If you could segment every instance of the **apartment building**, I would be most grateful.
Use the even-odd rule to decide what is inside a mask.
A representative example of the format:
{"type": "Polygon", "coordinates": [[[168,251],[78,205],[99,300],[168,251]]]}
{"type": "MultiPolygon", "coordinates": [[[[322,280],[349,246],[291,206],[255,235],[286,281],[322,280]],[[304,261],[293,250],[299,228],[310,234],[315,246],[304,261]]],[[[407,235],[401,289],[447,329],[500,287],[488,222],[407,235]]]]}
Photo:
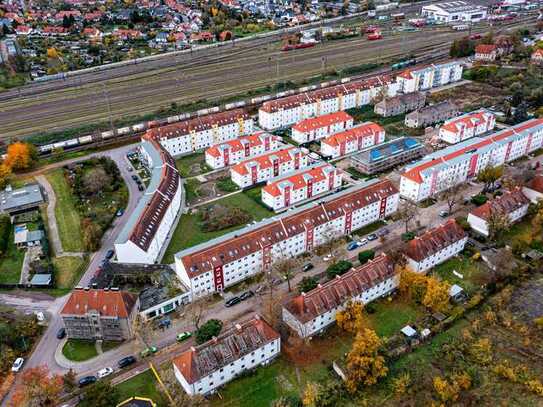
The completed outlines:
{"type": "Polygon", "coordinates": [[[475,136],[479,136],[493,130],[496,124],[495,115],[484,109],[481,109],[462,115],[447,121],[439,128],[438,138],[450,144],[454,144],[475,136]]]}
{"type": "Polygon", "coordinates": [[[463,67],[460,61],[450,61],[450,62],[439,64],[432,64],[427,66],[410,68],[402,72],[395,78],[398,85],[398,92],[407,93],[418,91],[422,91],[442,86],[462,80],[463,67]]]}
{"type": "Polygon", "coordinates": [[[321,139],[335,133],[343,131],[352,127],[353,125],[353,117],[342,111],[336,112],[312,118],[305,119],[295,124],[291,130],[291,138],[300,144],[321,139]]]}
{"type": "Polygon", "coordinates": [[[521,188],[516,188],[510,191],[507,191],[502,195],[472,210],[469,214],[467,220],[473,230],[485,236],[490,236],[489,220],[492,216],[497,214],[507,216],[510,223],[514,223],[520,220],[527,214],[530,201],[523,193],[521,188]]]}
{"type": "Polygon", "coordinates": [[[306,149],[294,147],[287,148],[262,155],[243,161],[231,167],[230,172],[232,181],[242,188],[248,187],[288,173],[297,170],[305,168],[309,165],[309,160],[306,149]]]}
{"type": "Polygon", "coordinates": [[[261,191],[262,202],[275,211],[283,209],[300,202],[317,197],[338,188],[342,185],[342,174],[340,170],[329,164],[318,164],[312,168],[301,171],[286,178],[270,181],[261,191]]]}
{"type": "Polygon", "coordinates": [[[164,246],[175,223],[181,208],[181,200],[183,192],[180,176],[176,168],[174,158],[155,140],[145,135],[139,149],[140,155],[151,174],[150,181],[143,195],[125,223],[114,244],[118,262],[127,263],[152,264],[158,261],[164,246]]]}
{"type": "Polygon", "coordinates": [[[414,93],[400,94],[390,98],[386,98],[375,104],[374,109],[375,113],[384,117],[395,116],[417,109],[424,107],[426,100],[426,94],[422,92],[412,92],[414,93]]]}
{"type": "Polygon", "coordinates": [[[133,334],[133,323],[138,311],[138,297],[134,294],[114,289],[93,289],[76,287],[72,292],[68,300],[60,312],[66,331],[67,337],[71,339],[120,341],[132,338],[133,334]]]}
{"type": "Polygon", "coordinates": [[[385,138],[385,130],[379,125],[373,122],[366,122],[355,126],[348,130],[336,133],[321,140],[321,154],[327,157],[335,158],[371,147],[384,142],[385,138]]]}
{"type": "Polygon", "coordinates": [[[281,343],[279,334],[265,321],[257,314],[253,318],[224,331],[216,337],[200,345],[191,348],[172,360],[175,376],[186,393],[192,396],[197,394],[204,395],[213,393],[219,387],[233,380],[243,372],[268,364],[280,354],[281,343]]]}
{"type": "Polygon", "coordinates": [[[399,277],[395,272],[393,263],[384,253],[364,265],[356,267],[308,292],[293,298],[282,307],[282,319],[288,326],[302,338],[310,337],[321,332],[336,321],[337,312],[342,311],[349,301],[357,301],[366,304],[376,299],[390,294],[399,284],[399,277]]]}
{"type": "Polygon", "coordinates": [[[284,257],[294,257],[307,252],[337,236],[344,236],[364,226],[389,216],[397,211],[399,199],[398,189],[388,180],[373,180],[369,182],[358,184],[350,188],[274,217],[179,252],[175,256],[176,272],[182,282],[191,289],[194,297],[211,295],[270,268],[273,262],[284,257]]]}
{"type": "Polygon", "coordinates": [[[462,183],[477,176],[480,171],[488,166],[498,166],[518,159],[542,147],[543,143],[543,119],[532,119],[484,137],[474,137],[428,155],[405,171],[401,176],[400,187],[400,195],[407,199],[419,202],[455,185],[462,183]]]}
{"type": "Polygon", "coordinates": [[[175,157],[207,148],[214,145],[246,135],[253,134],[253,120],[247,112],[243,109],[235,109],[193,118],[177,123],[171,124],[148,130],[146,134],[148,138],[151,138],[159,142],[168,152],[175,157]]]}
{"type": "Polygon", "coordinates": [[[240,162],[249,158],[277,150],[281,145],[281,138],[264,132],[260,132],[252,135],[241,137],[211,146],[205,152],[205,156],[206,164],[215,169],[223,168],[240,162]]]}
{"type": "Polygon", "coordinates": [[[362,173],[370,175],[376,174],[382,172],[399,165],[421,158],[424,154],[425,148],[420,142],[413,138],[407,137],[401,137],[391,141],[374,146],[354,155],[350,158],[352,166],[362,173]]]}
{"type": "Polygon", "coordinates": [[[433,267],[455,256],[463,250],[467,241],[468,236],[464,230],[458,225],[453,218],[435,228],[426,231],[423,235],[416,237],[407,243],[404,252],[407,259],[408,266],[414,271],[420,273],[424,273],[433,267]]]}
{"type": "Polygon", "coordinates": [[[415,128],[428,126],[451,118],[458,114],[458,109],[456,105],[449,101],[443,101],[417,110],[406,115],[405,120],[405,125],[408,127],[415,128]]]}
{"type": "Polygon", "coordinates": [[[309,91],[299,94],[265,102],[259,110],[259,126],[267,130],[274,130],[287,127],[306,119],[371,104],[375,97],[384,94],[388,97],[395,96],[399,87],[391,75],[381,75],[361,80],[352,81],[337,85],[309,91]]]}

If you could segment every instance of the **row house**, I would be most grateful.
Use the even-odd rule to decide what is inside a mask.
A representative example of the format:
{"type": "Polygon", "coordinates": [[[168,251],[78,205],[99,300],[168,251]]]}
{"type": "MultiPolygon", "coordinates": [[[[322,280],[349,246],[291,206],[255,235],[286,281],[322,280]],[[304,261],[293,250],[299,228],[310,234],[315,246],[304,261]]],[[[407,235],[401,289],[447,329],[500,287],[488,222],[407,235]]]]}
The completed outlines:
{"type": "Polygon", "coordinates": [[[321,139],[335,133],[351,128],[353,125],[353,118],[348,114],[342,111],[340,111],[312,118],[305,119],[292,126],[291,132],[292,139],[300,144],[321,139]]]}
{"type": "Polygon", "coordinates": [[[117,28],[110,34],[114,37],[121,40],[134,40],[142,38],[143,36],[142,32],[138,30],[130,29],[121,29],[117,28]]]}
{"type": "Polygon", "coordinates": [[[280,354],[281,346],[280,335],[265,321],[258,314],[249,320],[238,324],[224,331],[219,335],[200,345],[192,347],[173,359],[173,368],[175,377],[186,393],[191,396],[198,395],[205,395],[213,393],[220,387],[233,380],[245,371],[249,371],[258,367],[267,365],[280,354]]]}
{"type": "Polygon", "coordinates": [[[235,165],[230,169],[231,180],[240,187],[245,188],[300,169],[306,168],[309,164],[309,160],[306,149],[295,147],[291,147],[275,151],[244,161],[235,165]]]}
{"type": "Polygon", "coordinates": [[[181,196],[183,192],[180,176],[176,168],[174,159],[153,139],[142,141],[139,151],[143,161],[151,172],[151,178],[148,186],[139,202],[124,225],[114,244],[117,260],[123,263],[152,264],[158,261],[172,228],[175,223],[181,208],[181,196]]]}
{"type": "Polygon", "coordinates": [[[376,97],[384,94],[389,97],[396,96],[398,86],[390,75],[382,75],[366,79],[349,82],[342,84],[306,92],[270,101],[264,102],[259,110],[259,116],[258,120],[261,127],[267,130],[273,130],[287,127],[306,119],[371,104],[376,97]]]}
{"type": "Polygon", "coordinates": [[[518,159],[529,154],[543,146],[543,119],[532,119],[484,137],[475,137],[438,151],[428,155],[414,165],[407,167],[406,171],[401,175],[400,188],[400,193],[404,198],[418,202],[434,196],[438,193],[477,176],[480,171],[489,166],[498,166],[518,159]]]}
{"type": "Polygon", "coordinates": [[[484,109],[481,109],[468,113],[447,121],[440,127],[439,131],[438,138],[450,144],[454,144],[475,136],[479,136],[493,130],[496,124],[495,115],[484,109]]]}
{"type": "Polygon", "coordinates": [[[218,144],[212,146],[205,151],[205,156],[206,164],[215,169],[223,168],[240,162],[249,158],[277,150],[282,145],[280,137],[263,132],[260,132],[249,136],[244,136],[218,144]]]}
{"type": "Polygon", "coordinates": [[[294,257],[310,251],[334,238],[347,235],[360,228],[391,215],[397,211],[399,199],[398,189],[388,180],[373,180],[352,187],[301,207],[230,233],[180,252],[175,255],[175,266],[178,277],[190,289],[194,297],[206,296],[223,290],[246,279],[270,269],[274,261],[287,257],[294,257]]]}
{"type": "Polygon", "coordinates": [[[384,142],[385,138],[385,129],[379,125],[373,122],[365,122],[342,132],[337,133],[327,137],[321,141],[321,146],[320,153],[326,157],[336,158],[348,154],[359,151],[384,142]]]}
{"type": "Polygon", "coordinates": [[[263,203],[275,211],[283,209],[300,202],[317,197],[338,188],[342,185],[342,174],[340,170],[329,164],[319,165],[312,168],[279,180],[271,181],[261,190],[261,198],[263,203]]]}
{"type": "Polygon", "coordinates": [[[59,26],[45,26],[41,31],[41,35],[44,36],[66,36],[70,33],[69,32],[66,28],[59,26]]]}
{"type": "Polygon", "coordinates": [[[282,318],[284,322],[288,326],[302,338],[310,337],[321,332],[336,321],[337,313],[345,309],[346,304],[350,301],[360,302],[366,304],[376,299],[387,295],[397,288],[399,283],[399,276],[395,273],[393,261],[383,253],[376,258],[361,266],[354,268],[315,288],[307,293],[303,293],[285,303],[282,309],[282,318]]]}
{"type": "Polygon", "coordinates": [[[201,150],[220,143],[253,133],[253,120],[244,109],[236,109],[197,117],[180,122],[148,130],[147,133],[150,137],[158,141],[172,156],[178,156],[201,150]]]}
{"type": "Polygon", "coordinates": [[[426,100],[426,94],[422,92],[412,92],[414,93],[400,94],[390,98],[386,98],[375,104],[374,109],[375,113],[384,117],[395,116],[417,109],[424,107],[426,100]]]}
{"type": "Polygon", "coordinates": [[[432,64],[428,66],[412,68],[408,69],[397,76],[396,81],[398,84],[398,92],[409,93],[417,91],[422,91],[442,86],[462,80],[463,67],[460,61],[452,61],[441,64],[432,64]]]}
{"type": "Polygon", "coordinates": [[[467,234],[454,219],[450,219],[442,225],[427,231],[422,235],[416,237],[407,243],[404,252],[407,259],[407,263],[412,270],[418,273],[424,273],[433,267],[442,263],[461,252],[464,248],[468,238],[467,234]]]}
{"type": "Polygon", "coordinates": [[[406,115],[405,120],[405,125],[408,127],[415,128],[428,126],[451,118],[458,114],[458,109],[456,105],[449,101],[443,101],[438,103],[419,109],[406,115]]]}
{"type": "Polygon", "coordinates": [[[524,194],[521,188],[517,187],[474,209],[469,214],[467,220],[473,230],[487,237],[490,235],[490,228],[489,223],[492,216],[506,216],[511,224],[520,220],[527,214],[530,201],[524,194]]]}

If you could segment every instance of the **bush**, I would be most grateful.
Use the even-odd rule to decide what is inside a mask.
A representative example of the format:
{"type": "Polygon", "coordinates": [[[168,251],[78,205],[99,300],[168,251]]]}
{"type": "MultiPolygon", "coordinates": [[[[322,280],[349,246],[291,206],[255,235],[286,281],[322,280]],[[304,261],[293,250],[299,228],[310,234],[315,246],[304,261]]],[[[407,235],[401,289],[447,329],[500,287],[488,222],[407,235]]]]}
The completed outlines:
{"type": "Polygon", "coordinates": [[[476,195],[471,198],[471,202],[477,206],[480,206],[487,202],[488,198],[484,195],[482,194],[478,194],[480,195],[476,195]]]}
{"type": "Polygon", "coordinates": [[[316,277],[311,276],[307,276],[302,278],[302,279],[298,284],[298,290],[300,293],[304,292],[308,292],[317,287],[318,283],[318,281],[316,277]]]}
{"type": "Polygon", "coordinates": [[[9,239],[10,235],[11,224],[9,216],[3,214],[0,218],[0,257],[4,255],[7,249],[9,239]]]}
{"type": "Polygon", "coordinates": [[[455,220],[460,227],[464,230],[466,231],[470,230],[470,226],[468,222],[466,217],[459,216],[455,218],[455,220]]]}
{"type": "Polygon", "coordinates": [[[210,319],[204,324],[196,331],[195,340],[198,345],[203,343],[219,335],[223,325],[222,321],[215,319],[210,319]]]}
{"type": "Polygon", "coordinates": [[[409,241],[415,238],[415,236],[416,236],[414,232],[406,232],[408,233],[404,233],[401,235],[401,239],[404,241],[409,241]]]}
{"type": "Polygon", "coordinates": [[[210,232],[223,230],[235,226],[245,224],[251,221],[252,217],[246,212],[240,208],[230,208],[218,205],[213,205],[205,210],[201,215],[202,223],[202,230],[205,232],[210,232]]]}
{"type": "Polygon", "coordinates": [[[239,188],[230,178],[226,177],[222,178],[217,181],[216,185],[218,189],[224,192],[233,192],[238,190],[239,188]]]}
{"type": "Polygon", "coordinates": [[[344,260],[340,260],[340,261],[328,267],[326,271],[327,271],[328,277],[331,279],[335,278],[336,275],[341,275],[351,269],[352,265],[352,263],[348,261],[344,260]]]}
{"type": "Polygon", "coordinates": [[[363,250],[365,251],[361,251],[358,255],[358,258],[360,263],[363,264],[367,263],[368,261],[374,258],[375,254],[376,253],[372,250],[363,250]]]}

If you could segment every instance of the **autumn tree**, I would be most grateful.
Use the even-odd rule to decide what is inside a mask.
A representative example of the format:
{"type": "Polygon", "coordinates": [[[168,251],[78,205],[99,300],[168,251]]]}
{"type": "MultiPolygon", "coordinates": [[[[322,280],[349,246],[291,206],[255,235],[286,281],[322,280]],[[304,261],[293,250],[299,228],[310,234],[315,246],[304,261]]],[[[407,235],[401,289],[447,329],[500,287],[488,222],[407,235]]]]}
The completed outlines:
{"type": "Polygon", "coordinates": [[[104,168],[100,167],[96,167],[91,169],[85,173],[82,180],[85,194],[90,195],[94,195],[101,191],[105,189],[111,184],[112,180],[110,176],[106,172],[104,168]]]}
{"type": "Polygon", "coordinates": [[[496,166],[494,167],[489,165],[480,171],[477,177],[477,181],[484,183],[484,187],[483,191],[487,191],[493,189],[495,182],[502,177],[503,173],[503,166],[496,166]]]}
{"type": "Polygon", "coordinates": [[[72,392],[75,389],[77,385],[77,378],[76,374],[74,370],[70,368],[64,375],[63,378],[63,384],[64,390],[68,393],[72,392]]]}
{"type": "Polygon", "coordinates": [[[444,311],[448,307],[449,303],[449,296],[450,284],[444,281],[440,281],[435,277],[428,277],[426,280],[426,290],[422,302],[423,305],[435,312],[439,312],[444,311]]]}
{"type": "Polygon", "coordinates": [[[471,387],[472,381],[471,376],[465,372],[460,372],[462,373],[453,374],[448,381],[446,378],[438,376],[433,379],[433,386],[439,398],[443,402],[452,402],[457,401],[459,397],[462,390],[467,390],[471,387]]]}
{"type": "Polygon", "coordinates": [[[446,202],[447,204],[449,214],[452,214],[455,206],[462,201],[463,197],[462,192],[462,184],[457,183],[454,179],[450,178],[443,182],[439,189],[439,190],[443,191],[439,195],[440,199],[446,202]]]}
{"type": "Polygon", "coordinates": [[[348,301],[346,305],[344,310],[337,312],[336,317],[336,322],[339,327],[344,330],[348,332],[355,333],[361,330],[363,326],[364,318],[363,312],[364,308],[363,303],[359,301],[348,301]]]}
{"type": "Polygon", "coordinates": [[[78,404],[79,407],[108,407],[117,405],[120,400],[120,395],[118,390],[108,381],[100,380],[88,387],[85,391],[83,401],[78,404]]]}
{"type": "Polygon", "coordinates": [[[515,259],[511,250],[507,248],[502,248],[497,251],[493,257],[493,266],[492,270],[495,281],[501,281],[510,276],[513,272],[517,264],[515,259]]]}
{"type": "Polygon", "coordinates": [[[409,227],[412,221],[413,221],[418,217],[419,213],[419,209],[415,203],[404,199],[401,203],[396,214],[397,219],[404,223],[405,227],[405,233],[409,233],[409,227]]]}
{"type": "Polygon", "coordinates": [[[177,407],[201,407],[208,406],[209,403],[203,396],[199,395],[189,396],[180,385],[174,374],[173,369],[169,368],[170,369],[163,369],[160,374],[161,379],[170,396],[173,401],[173,405],[177,407]]]}
{"type": "Polygon", "coordinates": [[[407,299],[415,302],[422,303],[423,299],[425,298],[427,286],[427,279],[425,275],[415,272],[406,266],[398,270],[400,276],[399,289],[400,293],[407,299]]]}
{"type": "Polygon", "coordinates": [[[308,382],[305,387],[302,397],[302,403],[304,407],[317,407],[318,396],[320,389],[319,384],[312,382],[308,382]]]}
{"type": "Polygon", "coordinates": [[[289,257],[285,255],[281,255],[279,258],[275,259],[271,267],[273,272],[277,273],[279,275],[287,281],[288,291],[291,292],[291,280],[294,275],[294,271],[297,265],[296,259],[289,257]]]}
{"type": "Polygon", "coordinates": [[[393,379],[392,383],[392,387],[393,393],[396,398],[400,398],[406,394],[409,390],[411,382],[410,374],[406,372],[397,377],[393,379]]]}
{"type": "Polygon", "coordinates": [[[29,169],[34,165],[37,158],[37,152],[36,148],[32,145],[28,143],[20,142],[16,142],[8,145],[6,158],[4,164],[13,171],[17,171],[29,169]]]}
{"type": "Polygon", "coordinates": [[[50,375],[46,366],[37,366],[39,367],[29,368],[23,371],[20,380],[16,386],[11,400],[9,405],[13,407],[31,407],[38,406],[42,407],[55,406],[59,404],[63,386],[63,380],[61,376],[57,375],[50,375]]]}
{"type": "Polygon", "coordinates": [[[0,189],[4,189],[9,183],[11,179],[12,175],[12,173],[11,168],[7,165],[3,163],[1,164],[0,165],[0,189]]]}
{"type": "Polygon", "coordinates": [[[135,336],[139,342],[143,344],[146,348],[149,347],[149,343],[150,335],[152,331],[151,329],[150,320],[144,317],[139,314],[137,314],[133,321],[132,328],[135,336]]]}
{"type": "Polygon", "coordinates": [[[188,321],[189,320],[197,331],[200,327],[200,322],[204,319],[207,308],[206,298],[201,298],[195,300],[189,304],[188,303],[185,307],[188,321]]]}
{"type": "Polygon", "coordinates": [[[502,233],[509,229],[511,223],[508,215],[501,210],[491,209],[489,214],[486,220],[488,227],[489,237],[491,240],[495,240],[499,239],[502,233]]]}
{"type": "Polygon", "coordinates": [[[94,222],[89,218],[85,218],[81,220],[81,227],[83,238],[83,243],[86,250],[93,252],[97,250],[100,246],[100,241],[102,234],[100,226],[94,222]]]}
{"type": "Polygon", "coordinates": [[[488,365],[492,360],[492,344],[489,338],[481,338],[475,342],[471,344],[469,351],[470,356],[474,359],[475,362],[481,365],[488,365]]]}

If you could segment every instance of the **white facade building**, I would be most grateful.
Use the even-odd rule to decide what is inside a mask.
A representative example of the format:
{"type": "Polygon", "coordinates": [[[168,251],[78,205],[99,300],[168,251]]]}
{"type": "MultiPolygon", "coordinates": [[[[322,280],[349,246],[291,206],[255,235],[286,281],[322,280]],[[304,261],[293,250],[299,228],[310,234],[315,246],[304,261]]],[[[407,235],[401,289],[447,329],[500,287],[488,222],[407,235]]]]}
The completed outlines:
{"type": "Polygon", "coordinates": [[[458,61],[452,61],[446,63],[438,64],[434,64],[422,67],[417,67],[408,69],[398,75],[396,79],[398,86],[398,92],[409,93],[418,91],[422,91],[442,86],[462,80],[463,65],[458,61]]]}
{"type": "Polygon", "coordinates": [[[438,22],[450,24],[472,22],[478,22],[485,19],[487,16],[487,9],[484,7],[472,4],[468,2],[459,0],[445,2],[432,4],[430,4],[422,7],[421,16],[438,22]]]}
{"type": "Polygon", "coordinates": [[[406,244],[405,254],[407,258],[407,263],[412,270],[419,273],[423,273],[435,266],[442,263],[461,252],[464,248],[468,238],[466,232],[458,225],[454,218],[435,228],[427,231],[422,236],[417,236],[406,244]]]}
{"type": "Polygon", "coordinates": [[[242,372],[266,365],[279,355],[281,347],[280,336],[274,329],[256,314],[251,320],[238,324],[222,333],[217,337],[196,347],[192,347],[173,360],[174,375],[187,394],[192,396],[197,394],[204,395],[212,393],[219,387],[233,380],[242,372]]]}
{"type": "Polygon", "coordinates": [[[362,80],[353,81],[338,85],[310,91],[275,100],[264,102],[259,111],[259,124],[263,129],[273,130],[287,127],[306,119],[371,104],[373,100],[384,92],[388,98],[397,95],[398,85],[390,75],[381,75],[362,80]]]}
{"type": "Polygon", "coordinates": [[[151,139],[148,141],[144,139],[141,144],[140,149],[141,154],[151,172],[150,182],[144,194],[122,229],[114,244],[118,262],[126,263],[153,264],[159,260],[159,256],[180,211],[183,190],[180,177],[175,165],[175,161],[159,143],[151,139]]]}
{"type": "Polygon", "coordinates": [[[342,186],[342,174],[340,170],[329,164],[322,164],[292,175],[288,177],[273,181],[269,181],[267,185],[261,189],[261,198],[264,203],[275,211],[282,209],[299,202],[319,196],[342,186]]]}
{"type": "Polygon", "coordinates": [[[352,127],[353,125],[353,117],[342,111],[332,113],[312,118],[305,119],[292,126],[292,139],[300,144],[321,139],[335,133],[343,131],[352,127]]]}
{"type": "Polygon", "coordinates": [[[214,169],[217,169],[236,164],[249,158],[277,150],[281,145],[281,138],[264,132],[260,132],[253,135],[241,137],[212,146],[205,151],[205,158],[207,165],[214,169]]]}
{"type": "Polygon", "coordinates": [[[394,271],[394,264],[385,254],[381,255],[361,266],[353,268],[344,274],[315,288],[307,293],[303,293],[287,302],[282,309],[282,319],[288,326],[302,338],[309,337],[321,332],[336,321],[337,312],[344,310],[346,305],[350,301],[359,302],[366,304],[376,299],[390,294],[399,285],[399,277],[394,271]]]}
{"type": "Polygon", "coordinates": [[[204,296],[223,291],[226,288],[270,268],[275,260],[286,257],[294,257],[306,252],[312,252],[314,248],[328,241],[335,236],[344,236],[364,226],[389,216],[398,210],[399,195],[397,189],[389,180],[373,180],[323,198],[318,202],[313,202],[301,207],[239,230],[182,251],[175,255],[176,272],[182,282],[191,289],[194,297],[204,296]]]}
{"type": "Polygon", "coordinates": [[[513,190],[505,192],[504,194],[476,208],[469,213],[467,220],[473,230],[485,236],[489,236],[490,232],[489,227],[489,220],[494,213],[507,216],[510,223],[517,222],[527,214],[530,201],[523,193],[519,187],[513,190]]]}
{"type": "Polygon", "coordinates": [[[384,142],[385,140],[385,130],[378,124],[371,122],[365,122],[345,131],[337,133],[325,138],[321,142],[321,154],[327,157],[335,158],[371,147],[384,142]]]}
{"type": "Polygon", "coordinates": [[[543,119],[533,119],[527,121],[484,137],[475,137],[430,154],[406,170],[401,176],[400,187],[401,197],[418,202],[433,196],[438,193],[453,186],[464,182],[477,176],[480,171],[488,166],[498,166],[518,159],[542,147],[543,143],[543,119]]]}
{"type": "Polygon", "coordinates": [[[307,150],[295,147],[290,147],[279,150],[244,161],[231,167],[230,172],[232,181],[242,188],[248,187],[288,173],[297,170],[308,167],[309,162],[307,150]]]}
{"type": "Polygon", "coordinates": [[[245,110],[241,109],[235,109],[193,118],[188,120],[148,130],[146,134],[148,138],[152,138],[157,141],[173,156],[178,156],[201,150],[220,143],[253,133],[253,120],[245,110]]]}
{"type": "Polygon", "coordinates": [[[543,175],[540,173],[535,175],[533,179],[528,182],[522,189],[524,195],[534,204],[538,203],[538,201],[543,200],[543,175]]]}
{"type": "Polygon", "coordinates": [[[493,114],[484,109],[481,109],[476,111],[465,114],[444,122],[444,123],[440,128],[438,138],[450,144],[455,144],[475,136],[479,136],[493,130],[496,124],[495,117],[493,114]]]}

